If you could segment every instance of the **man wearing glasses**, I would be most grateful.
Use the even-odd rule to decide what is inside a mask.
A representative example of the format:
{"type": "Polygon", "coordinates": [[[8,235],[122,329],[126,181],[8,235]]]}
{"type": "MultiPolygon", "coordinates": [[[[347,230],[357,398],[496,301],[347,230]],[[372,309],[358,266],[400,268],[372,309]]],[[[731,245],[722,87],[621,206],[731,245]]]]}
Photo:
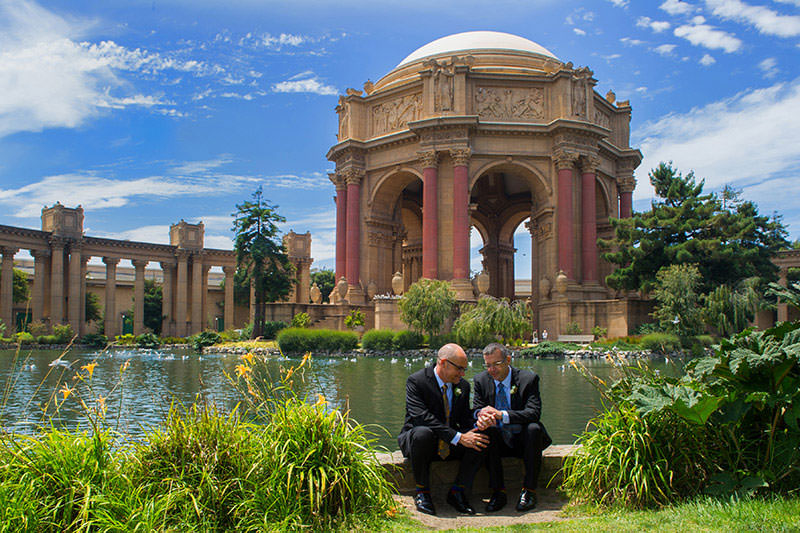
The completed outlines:
{"type": "Polygon", "coordinates": [[[405,422],[398,438],[399,445],[404,456],[410,459],[416,486],[415,504],[418,511],[435,516],[436,512],[430,493],[430,463],[435,460],[461,459],[458,475],[447,495],[446,502],[462,514],[476,514],[466,496],[475,474],[481,463],[484,450],[489,443],[489,437],[473,427],[475,419],[469,405],[470,384],[462,378],[467,368],[467,358],[463,349],[456,344],[447,344],[439,349],[436,366],[423,368],[409,376],[406,385],[406,409],[405,422]]]}
{"type": "Polygon", "coordinates": [[[508,456],[522,457],[525,471],[522,488],[516,507],[517,511],[523,512],[534,508],[537,502],[536,487],[542,460],[542,451],[553,442],[540,421],[541,403],[539,388],[539,377],[535,372],[510,367],[511,359],[503,345],[493,342],[482,351],[486,370],[475,376],[474,381],[475,388],[474,407],[477,418],[477,427],[490,437],[490,444],[487,453],[487,466],[489,473],[489,486],[494,491],[486,508],[486,512],[497,512],[507,503],[501,458],[508,456]]]}

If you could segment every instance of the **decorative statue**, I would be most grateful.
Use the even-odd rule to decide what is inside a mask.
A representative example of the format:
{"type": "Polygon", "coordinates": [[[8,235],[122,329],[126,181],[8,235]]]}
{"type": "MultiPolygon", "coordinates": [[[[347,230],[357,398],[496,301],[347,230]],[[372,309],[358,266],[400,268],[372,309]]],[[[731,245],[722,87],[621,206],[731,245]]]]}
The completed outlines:
{"type": "Polygon", "coordinates": [[[399,296],[403,294],[404,290],[404,280],[402,274],[398,271],[393,275],[391,282],[392,289],[395,295],[399,296]]]}

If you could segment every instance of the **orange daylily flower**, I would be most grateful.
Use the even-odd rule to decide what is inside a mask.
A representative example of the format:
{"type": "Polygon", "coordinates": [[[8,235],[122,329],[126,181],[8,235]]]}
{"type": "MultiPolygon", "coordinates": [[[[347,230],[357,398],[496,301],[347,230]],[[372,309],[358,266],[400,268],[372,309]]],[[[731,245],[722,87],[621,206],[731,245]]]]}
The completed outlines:
{"type": "Polygon", "coordinates": [[[70,396],[74,389],[70,387],[66,384],[65,383],[59,391],[63,396],[64,401],[65,400],[70,396]]]}
{"type": "Polygon", "coordinates": [[[81,369],[83,369],[87,371],[90,378],[94,375],[93,374],[94,369],[97,365],[96,361],[92,361],[92,362],[88,364],[81,367],[81,369]]]}

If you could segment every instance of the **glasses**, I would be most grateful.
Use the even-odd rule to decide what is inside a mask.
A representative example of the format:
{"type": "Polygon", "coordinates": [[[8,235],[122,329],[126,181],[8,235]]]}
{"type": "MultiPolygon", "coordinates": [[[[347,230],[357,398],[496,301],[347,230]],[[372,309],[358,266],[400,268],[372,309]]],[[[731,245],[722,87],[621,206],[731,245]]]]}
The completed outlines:
{"type": "Polygon", "coordinates": [[[459,371],[464,372],[466,372],[467,368],[468,367],[464,367],[457,365],[449,360],[450,359],[445,359],[445,361],[454,367],[459,371]]]}
{"type": "Polygon", "coordinates": [[[485,369],[489,370],[493,368],[500,368],[508,362],[506,360],[502,360],[492,363],[487,363],[483,365],[485,369]]]}

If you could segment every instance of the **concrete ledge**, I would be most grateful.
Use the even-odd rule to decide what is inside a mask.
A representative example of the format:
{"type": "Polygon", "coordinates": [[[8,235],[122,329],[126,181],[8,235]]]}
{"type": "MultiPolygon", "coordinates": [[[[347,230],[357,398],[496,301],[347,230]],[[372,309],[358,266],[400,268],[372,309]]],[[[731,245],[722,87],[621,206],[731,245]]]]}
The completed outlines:
{"type": "MultiPolygon", "coordinates": [[[[576,449],[577,445],[550,445],[543,453],[542,468],[539,479],[539,487],[557,488],[562,480],[560,471],[563,466],[564,459],[576,449]]],[[[387,476],[393,481],[401,493],[414,492],[415,484],[410,463],[399,450],[391,453],[378,454],[379,461],[386,469],[387,476]]],[[[434,461],[431,466],[431,491],[449,487],[455,478],[458,470],[458,461],[434,461]]],[[[524,468],[521,459],[511,457],[503,459],[504,475],[508,491],[518,491],[521,487],[524,468]]],[[[488,473],[486,468],[482,467],[479,471],[474,482],[474,488],[479,491],[485,490],[488,485],[488,473]]]]}

